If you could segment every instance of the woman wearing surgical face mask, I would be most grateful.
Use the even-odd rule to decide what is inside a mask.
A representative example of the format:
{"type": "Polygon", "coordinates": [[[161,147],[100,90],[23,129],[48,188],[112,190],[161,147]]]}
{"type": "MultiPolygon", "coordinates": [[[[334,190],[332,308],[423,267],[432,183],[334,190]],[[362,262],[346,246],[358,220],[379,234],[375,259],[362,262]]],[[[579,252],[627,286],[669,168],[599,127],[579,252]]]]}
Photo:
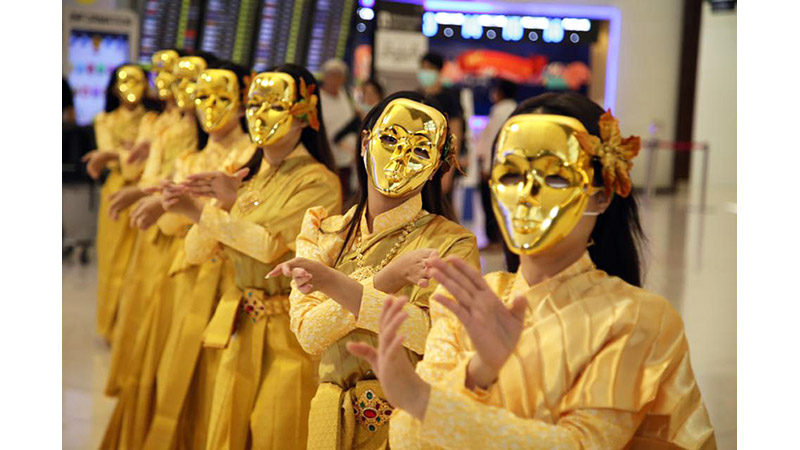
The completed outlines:
{"type": "Polygon", "coordinates": [[[402,410],[393,420],[391,448],[505,449],[510,448],[611,449],[716,448],[713,430],[691,369],[688,346],[679,314],[664,299],[641,289],[638,244],[641,232],[628,174],[639,148],[639,137],[622,138],[615,118],[581,95],[571,94],[546,94],[521,103],[497,137],[491,180],[494,208],[507,245],[522,259],[517,274],[499,272],[483,276],[458,258],[433,260],[433,277],[443,283],[432,304],[432,329],[426,345],[425,357],[414,372],[398,348],[398,330],[404,325],[403,300],[390,299],[383,313],[378,350],[365,344],[352,344],[350,350],[372,362],[390,401],[402,410]]]}
{"type": "Polygon", "coordinates": [[[289,305],[290,279],[285,277],[265,279],[265,275],[280,263],[295,256],[295,243],[305,211],[313,206],[337,215],[341,207],[341,196],[332,156],[326,139],[314,78],[305,68],[292,64],[285,64],[255,76],[250,86],[245,106],[249,133],[258,150],[243,167],[233,173],[218,171],[190,175],[172,199],[170,208],[195,222],[186,238],[186,258],[191,261],[206,260],[215,252],[223,251],[234,267],[234,286],[220,294],[217,307],[203,334],[203,346],[221,350],[219,368],[214,377],[210,401],[213,407],[204,435],[205,448],[258,449],[305,448],[309,404],[315,388],[316,362],[303,351],[289,328],[289,305]],[[200,201],[202,197],[211,198],[204,206],[200,201]]]}
{"type": "Polygon", "coordinates": [[[144,125],[139,137],[148,144],[149,150],[139,182],[135,187],[139,197],[130,215],[130,225],[139,228],[129,264],[122,282],[120,308],[113,342],[111,370],[106,390],[119,397],[113,415],[107,427],[103,442],[104,448],[130,447],[140,448],[144,440],[152,415],[156,368],[161,357],[170,323],[179,278],[170,277],[170,269],[182,245],[187,226],[186,220],[174,214],[166,214],[161,204],[161,194],[156,188],[162,180],[169,180],[181,174],[180,164],[187,165],[197,151],[198,140],[197,119],[194,113],[194,103],[176,83],[181,82],[195,84],[199,74],[206,66],[206,60],[195,56],[173,59],[170,65],[168,56],[177,57],[176,52],[164,51],[154,55],[155,84],[163,101],[175,104],[163,113],[151,119],[147,129],[144,125]]]}
{"type": "Polygon", "coordinates": [[[114,194],[135,183],[136,177],[129,174],[124,163],[139,131],[141,121],[146,112],[142,103],[147,81],[143,70],[138,65],[126,64],[117,68],[111,76],[106,95],[106,109],[96,117],[94,127],[98,149],[86,154],[82,160],[87,163],[87,172],[94,179],[98,178],[105,167],[111,169],[101,191],[97,235],[98,279],[97,302],[97,331],[107,341],[111,340],[119,288],[124,270],[131,252],[135,232],[128,228],[127,217],[120,221],[114,221],[109,218],[109,207],[114,194]]]}
{"type": "Polygon", "coordinates": [[[407,309],[410,319],[404,330],[403,355],[410,365],[420,360],[429,326],[428,299],[435,287],[427,272],[428,262],[435,256],[459,255],[477,269],[480,265],[474,235],[452,221],[449,206],[442,202],[440,179],[452,162],[452,138],[443,113],[419,93],[401,92],[389,96],[370,111],[361,128],[360,154],[362,161],[357,167],[360,191],[357,204],[344,215],[331,215],[319,207],[307,211],[297,243],[297,257],[282,264],[270,273],[270,277],[291,276],[294,280],[291,302],[292,329],[305,350],[320,357],[319,386],[310,409],[308,449],[371,449],[386,446],[392,409],[382,392],[372,367],[347,353],[346,344],[353,341],[376,342],[379,317],[386,294],[403,294],[410,298],[407,309]]]}

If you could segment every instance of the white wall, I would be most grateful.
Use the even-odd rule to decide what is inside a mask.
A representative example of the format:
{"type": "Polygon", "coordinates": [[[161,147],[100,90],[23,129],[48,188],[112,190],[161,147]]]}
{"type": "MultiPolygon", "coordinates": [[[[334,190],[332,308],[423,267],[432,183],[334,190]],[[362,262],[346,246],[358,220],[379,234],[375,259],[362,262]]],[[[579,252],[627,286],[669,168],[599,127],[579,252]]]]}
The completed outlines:
{"type": "MultiPolygon", "coordinates": [[[[698,66],[697,89],[694,122],[694,140],[710,142],[710,160],[708,178],[709,185],[735,186],[737,171],[737,101],[736,12],[728,12],[712,13],[709,5],[704,1],[703,8],[698,66]]],[[[702,168],[702,161],[699,154],[692,161],[691,174],[692,188],[699,187],[702,168]]]]}

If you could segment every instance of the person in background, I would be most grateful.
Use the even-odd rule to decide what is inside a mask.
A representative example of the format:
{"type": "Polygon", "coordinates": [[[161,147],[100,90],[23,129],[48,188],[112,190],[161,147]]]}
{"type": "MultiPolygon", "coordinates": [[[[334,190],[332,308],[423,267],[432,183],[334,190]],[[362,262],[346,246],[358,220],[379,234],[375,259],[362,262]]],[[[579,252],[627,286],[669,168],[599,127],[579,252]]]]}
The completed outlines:
{"type": "Polygon", "coordinates": [[[322,85],[319,93],[322,106],[322,115],[321,119],[327,131],[327,138],[331,145],[341,183],[343,198],[348,198],[350,194],[350,181],[352,173],[352,166],[355,153],[356,137],[355,133],[348,133],[336,140],[336,136],[347,127],[356,114],[345,88],[348,74],[348,67],[344,62],[338,59],[330,59],[322,67],[322,85]]]}
{"type": "MultiPolygon", "coordinates": [[[[465,127],[463,109],[461,104],[458,90],[442,86],[441,72],[444,66],[444,58],[440,54],[429,52],[420,59],[420,69],[418,73],[418,80],[422,91],[427,97],[432,98],[441,106],[448,119],[448,127],[456,137],[455,146],[456,154],[460,154],[464,144],[464,133],[465,127]]],[[[456,171],[452,171],[444,175],[442,182],[443,193],[450,199],[452,198],[453,180],[456,171]]]]}
{"type": "Polygon", "coordinates": [[[517,84],[501,78],[496,78],[492,81],[489,93],[490,99],[493,105],[490,110],[488,123],[478,141],[476,151],[481,174],[480,191],[481,199],[485,220],[485,232],[490,243],[500,244],[502,239],[496,219],[492,211],[491,200],[491,195],[488,182],[492,165],[492,149],[493,143],[504,122],[508,119],[518,104],[514,100],[517,90],[517,84]]]}

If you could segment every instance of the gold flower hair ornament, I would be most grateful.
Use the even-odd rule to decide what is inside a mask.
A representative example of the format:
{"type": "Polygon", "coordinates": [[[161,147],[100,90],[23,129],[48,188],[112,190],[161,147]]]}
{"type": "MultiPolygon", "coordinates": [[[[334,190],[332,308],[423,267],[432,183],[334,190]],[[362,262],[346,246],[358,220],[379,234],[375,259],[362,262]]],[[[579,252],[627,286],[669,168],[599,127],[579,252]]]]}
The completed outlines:
{"type": "Polygon", "coordinates": [[[639,136],[622,137],[619,128],[618,121],[611,113],[610,109],[599,119],[600,137],[581,131],[576,132],[576,137],[581,147],[588,155],[598,158],[602,165],[602,172],[606,195],[610,195],[613,191],[623,197],[627,197],[631,191],[632,185],[629,175],[630,171],[633,166],[632,159],[638,155],[641,143],[639,136]]]}
{"type": "Polygon", "coordinates": [[[317,110],[318,96],[314,92],[316,85],[312,84],[308,86],[303,78],[300,78],[300,99],[291,106],[290,111],[293,117],[306,122],[317,132],[320,126],[317,110]]]}
{"type": "Polygon", "coordinates": [[[465,174],[459,163],[458,156],[456,150],[457,137],[453,134],[449,134],[446,139],[445,143],[443,147],[441,159],[445,164],[463,174],[465,174]]]}

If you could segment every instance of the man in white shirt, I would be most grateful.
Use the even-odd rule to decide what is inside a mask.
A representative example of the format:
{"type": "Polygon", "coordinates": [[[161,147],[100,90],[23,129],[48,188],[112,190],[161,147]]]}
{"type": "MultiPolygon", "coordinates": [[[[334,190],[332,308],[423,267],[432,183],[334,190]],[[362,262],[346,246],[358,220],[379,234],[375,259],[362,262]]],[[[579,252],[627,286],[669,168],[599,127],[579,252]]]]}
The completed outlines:
{"type": "Polygon", "coordinates": [[[480,135],[476,150],[481,169],[481,181],[480,186],[482,203],[484,212],[487,238],[492,243],[500,243],[502,239],[497,222],[492,211],[490,190],[488,186],[488,181],[492,165],[492,145],[503,124],[510,116],[518,104],[514,99],[517,88],[516,84],[507,80],[496,78],[492,83],[490,90],[490,99],[493,104],[490,110],[489,119],[486,127],[480,135]]]}
{"type": "Polygon", "coordinates": [[[345,89],[345,85],[347,80],[348,68],[344,62],[338,59],[330,59],[322,67],[322,85],[319,92],[322,110],[322,115],[329,143],[332,149],[342,184],[342,194],[345,199],[349,197],[351,190],[352,165],[355,158],[356,135],[352,133],[341,139],[336,143],[333,138],[351,122],[355,115],[355,110],[345,89]]]}

